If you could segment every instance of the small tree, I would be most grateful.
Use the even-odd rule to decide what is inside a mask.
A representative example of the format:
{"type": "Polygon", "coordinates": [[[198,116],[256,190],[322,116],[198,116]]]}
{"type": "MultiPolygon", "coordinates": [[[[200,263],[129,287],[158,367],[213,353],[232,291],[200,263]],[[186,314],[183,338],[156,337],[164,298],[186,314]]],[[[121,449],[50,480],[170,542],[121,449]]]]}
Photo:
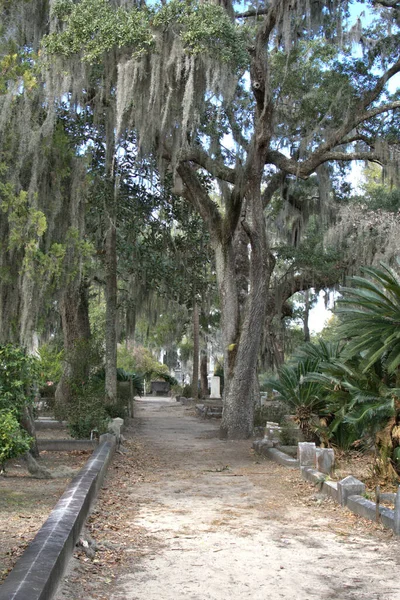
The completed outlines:
{"type": "Polygon", "coordinates": [[[31,451],[37,457],[39,453],[37,447],[32,408],[35,391],[38,387],[40,377],[39,374],[38,361],[35,357],[27,355],[24,350],[16,346],[8,344],[0,346],[0,410],[4,410],[13,413],[21,425],[32,438],[32,446],[31,451]]]}
{"type": "Polygon", "coordinates": [[[29,451],[32,440],[21,428],[16,417],[12,411],[4,409],[0,410],[0,473],[5,472],[5,462],[10,459],[15,458],[24,453],[29,451]]]}

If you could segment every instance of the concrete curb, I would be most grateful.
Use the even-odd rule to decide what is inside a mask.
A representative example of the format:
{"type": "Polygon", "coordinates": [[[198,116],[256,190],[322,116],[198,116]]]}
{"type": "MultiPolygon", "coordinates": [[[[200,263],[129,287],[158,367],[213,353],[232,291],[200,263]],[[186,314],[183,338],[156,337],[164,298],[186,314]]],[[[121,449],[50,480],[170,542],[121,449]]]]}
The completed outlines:
{"type": "MultiPolygon", "coordinates": [[[[328,476],[312,467],[304,466],[300,468],[302,478],[319,487],[318,491],[330,497],[335,501],[340,503],[338,486],[338,482],[330,481],[328,476]]],[[[344,506],[356,514],[372,521],[376,521],[377,511],[376,503],[359,495],[352,495],[345,497],[344,506]]],[[[261,443],[263,441],[257,440],[253,443],[253,448],[258,452],[268,457],[282,465],[298,467],[298,461],[278,450],[261,443]]],[[[384,506],[378,506],[380,522],[386,527],[396,532],[395,519],[395,511],[384,506]]],[[[396,495],[391,493],[383,493],[380,500],[392,501],[394,504],[396,495]]]]}
{"type": "MultiPolygon", "coordinates": [[[[376,520],[376,504],[362,496],[354,495],[348,497],[347,500],[346,507],[356,514],[364,518],[374,521],[376,520]]],[[[385,507],[379,506],[379,514],[381,523],[386,527],[394,530],[394,510],[385,507]]]]}
{"type": "Polygon", "coordinates": [[[266,444],[263,440],[255,440],[252,446],[255,451],[273,460],[279,464],[292,468],[299,468],[299,461],[293,458],[281,451],[276,448],[271,447],[266,444]]]}
{"type": "Polygon", "coordinates": [[[91,504],[95,498],[100,487],[116,447],[116,437],[110,434],[106,434],[100,437],[100,443],[79,473],[71,482],[46,521],[24,553],[17,562],[13,570],[0,588],[0,600],[51,600],[65,571],[67,565],[89,511],[91,504]]]}

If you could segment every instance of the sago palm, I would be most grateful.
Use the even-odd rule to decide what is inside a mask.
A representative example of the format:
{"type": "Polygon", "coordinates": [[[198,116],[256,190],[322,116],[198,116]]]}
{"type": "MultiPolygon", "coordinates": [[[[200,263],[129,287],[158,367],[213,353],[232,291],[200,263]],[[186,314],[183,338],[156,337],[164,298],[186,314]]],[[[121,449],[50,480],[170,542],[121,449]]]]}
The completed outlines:
{"type": "Polygon", "coordinates": [[[351,357],[360,353],[363,359],[363,371],[367,372],[374,363],[384,361],[388,374],[396,373],[400,364],[400,282],[393,272],[387,267],[382,265],[382,269],[372,268],[364,268],[363,272],[369,277],[353,277],[352,281],[357,287],[347,287],[342,289],[344,297],[338,301],[338,306],[336,311],[341,317],[342,322],[338,330],[350,341],[346,349],[351,357]]]}
{"type": "Polygon", "coordinates": [[[318,366],[319,361],[315,359],[306,359],[295,364],[291,364],[283,365],[278,371],[278,377],[269,379],[267,385],[272,389],[278,392],[278,399],[287,405],[288,409],[295,416],[295,420],[299,425],[302,430],[306,440],[311,440],[314,436],[317,426],[318,417],[320,412],[324,410],[324,401],[322,391],[322,387],[318,383],[305,380],[306,375],[315,371],[318,366]]]}

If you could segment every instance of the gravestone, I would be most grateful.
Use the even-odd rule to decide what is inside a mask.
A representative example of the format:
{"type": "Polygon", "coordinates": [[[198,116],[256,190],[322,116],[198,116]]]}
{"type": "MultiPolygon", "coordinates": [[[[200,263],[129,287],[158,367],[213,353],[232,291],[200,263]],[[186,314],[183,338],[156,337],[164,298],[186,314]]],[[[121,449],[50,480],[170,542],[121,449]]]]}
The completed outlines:
{"type": "Polygon", "coordinates": [[[314,442],[298,442],[298,457],[300,469],[302,467],[309,466],[315,468],[316,466],[316,447],[314,442]]]}
{"type": "Polygon", "coordinates": [[[342,506],[346,505],[348,497],[354,495],[360,495],[362,496],[365,492],[366,486],[359,480],[352,476],[349,476],[338,482],[337,486],[338,492],[338,498],[339,502],[342,506]]]}
{"type": "Polygon", "coordinates": [[[329,448],[318,448],[316,452],[317,462],[317,470],[330,476],[334,468],[335,457],[334,456],[334,450],[329,448]]]}
{"type": "Polygon", "coordinates": [[[210,397],[213,398],[219,398],[221,397],[220,390],[220,377],[218,376],[212,376],[211,379],[211,392],[210,397]]]}

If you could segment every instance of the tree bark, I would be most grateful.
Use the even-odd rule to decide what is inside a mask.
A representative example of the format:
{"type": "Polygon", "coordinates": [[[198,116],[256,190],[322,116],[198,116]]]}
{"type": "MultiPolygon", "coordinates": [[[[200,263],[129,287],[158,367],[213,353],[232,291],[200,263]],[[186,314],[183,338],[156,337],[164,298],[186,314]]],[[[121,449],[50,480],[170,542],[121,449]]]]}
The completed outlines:
{"type": "Polygon", "coordinates": [[[240,293],[243,288],[235,259],[235,246],[242,237],[242,232],[217,249],[217,272],[219,280],[223,329],[225,386],[224,391],[224,405],[220,433],[221,437],[232,439],[246,439],[253,434],[254,410],[258,388],[257,375],[257,362],[265,314],[265,303],[269,279],[268,248],[262,202],[259,194],[255,193],[251,200],[246,202],[246,216],[237,226],[245,229],[249,242],[248,254],[249,280],[246,298],[244,302],[240,293]]]}
{"type": "Polygon", "coordinates": [[[22,417],[21,415],[20,423],[22,427],[28,434],[33,440],[30,450],[31,455],[36,458],[39,458],[39,452],[36,434],[33,412],[32,406],[25,405],[23,408],[22,417]]]}
{"type": "Polygon", "coordinates": [[[193,361],[192,384],[192,396],[194,399],[198,399],[198,391],[199,369],[199,314],[198,305],[196,299],[194,299],[193,304],[193,361]]]}
{"type": "Polygon", "coordinates": [[[203,398],[207,396],[208,394],[208,380],[207,357],[207,352],[208,351],[204,350],[201,352],[200,367],[201,392],[203,398]]]}
{"type": "Polygon", "coordinates": [[[306,342],[310,342],[309,316],[310,312],[310,293],[308,289],[304,293],[305,304],[304,313],[303,325],[304,337],[304,341],[306,342]]]}
{"type": "Polygon", "coordinates": [[[64,418],[67,407],[71,397],[71,385],[73,381],[83,382],[87,379],[90,369],[88,346],[91,338],[88,308],[88,286],[84,281],[78,285],[74,282],[65,288],[60,302],[61,321],[64,340],[64,368],[62,376],[58,384],[55,395],[55,410],[57,418],[64,418]]]}
{"type": "Polygon", "coordinates": [[[105,248],[105,275],[106,323],[105,327],[106,329],[105,376],[105,393],[107,402],[111,403],[115,403],[117,399],[117,378],[116,374],[117,362],[117,330],[116,326],[117,320],[117,262],[116,239],[116,230],[115,223],[110,219],[109,227],[106,235],[105,248]]]}

